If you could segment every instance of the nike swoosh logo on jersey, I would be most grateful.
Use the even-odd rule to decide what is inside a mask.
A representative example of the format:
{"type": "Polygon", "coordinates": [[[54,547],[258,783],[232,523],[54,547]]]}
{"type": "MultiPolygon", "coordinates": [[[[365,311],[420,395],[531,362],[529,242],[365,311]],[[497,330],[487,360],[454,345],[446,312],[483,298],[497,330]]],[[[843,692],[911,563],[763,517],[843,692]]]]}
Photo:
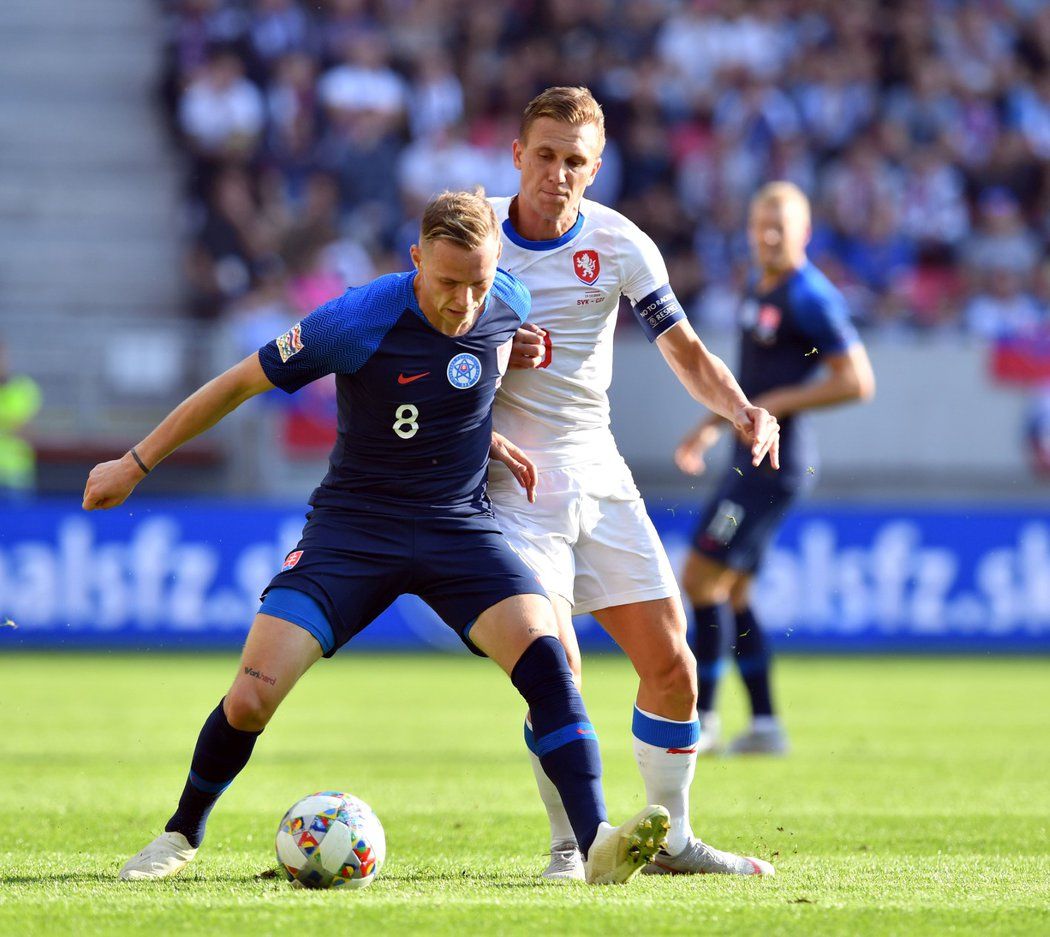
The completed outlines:
{"type": "Polygon", "coordinates": [[[402,372],[398,376],[398,383],[401,385],[408,384],[425,377],[431,373],[429,371],[409,376],[405,376],[402,372]]]}

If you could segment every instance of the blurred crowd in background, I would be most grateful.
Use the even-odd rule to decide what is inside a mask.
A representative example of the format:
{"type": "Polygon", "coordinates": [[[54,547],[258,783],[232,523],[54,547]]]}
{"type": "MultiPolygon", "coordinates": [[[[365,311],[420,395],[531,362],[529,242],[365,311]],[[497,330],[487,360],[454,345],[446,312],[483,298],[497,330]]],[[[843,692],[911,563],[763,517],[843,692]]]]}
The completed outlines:
{"type": "Polygon", "coordinates": [[[162,98],[172,134],[186,161],[187,261],[193,315],[240,319],[248,346],[277,334],[272,326],[375,274],[406,267],[421,205],[438,189],[482,183],[491,194],[512,194],[518,180],[509,155],[523,105],[539,90],[553,84],[589,85],[605,109],[609,140],[591,197],[615,206],[645,229],[663,249],[676,291],[700,329],[729,328],[747,275],[746,210],[750,194],[768,178],[791,178],[812,197],[815,212],[811,257],[845,290],[857,322],[873,331],[955,330],[995,338],[1038,334],[1050,328],[1050,3],[1032,0],[406,0],[162,0],[168,18],[162,98]]]}

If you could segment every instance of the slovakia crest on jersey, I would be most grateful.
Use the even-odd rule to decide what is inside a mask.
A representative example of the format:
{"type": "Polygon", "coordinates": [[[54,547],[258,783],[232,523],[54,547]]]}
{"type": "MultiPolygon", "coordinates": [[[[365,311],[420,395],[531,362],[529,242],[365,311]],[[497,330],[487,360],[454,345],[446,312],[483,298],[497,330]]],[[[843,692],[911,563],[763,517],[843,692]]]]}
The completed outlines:
{"type": "Polygon", "coordinates": [[[481,377],[482,367],[478,358],[472,354],[464,352],[456,355],[450,360],[447,370],[447,376],[450,383],[455,389],[468,389],[477,384],[481,377]]]}
{"type": "Polygon", "coordinates": [[[576,251],[573,255],[573,267],[576,277],[587,285],[591,285],[598,279],[600,272],[600,260],[597,251],[590,249],[576,251]]]}

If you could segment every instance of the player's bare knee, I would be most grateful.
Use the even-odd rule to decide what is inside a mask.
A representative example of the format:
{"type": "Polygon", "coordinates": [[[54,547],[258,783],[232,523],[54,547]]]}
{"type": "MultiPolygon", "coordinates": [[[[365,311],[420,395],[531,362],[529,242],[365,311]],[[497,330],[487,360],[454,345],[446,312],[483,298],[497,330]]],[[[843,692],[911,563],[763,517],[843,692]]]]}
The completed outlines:
{"type": "Polygon", "coordinates": [[[735,578],[730,589],[729,601],[734,611],[739,612],[747,608],[750,603],[750,591],[751,577],[742,575],[735,578]]]}
{"type": "Polygon", "coordinates": [[[566,652],[566,656],[572,675],[573,681],[578,690],[582,688],[582,661],[577,649],[565,647],[563,642],[566,652]]]}
{"type": "Polygon", "coordinates": [[[243,731],[258,732],[266,727],[276,708],[275,704],[270,700],[259,689],[244,682],[237,682],[225,697],[224,710],[227,720],[233,728],[243,731]]]}
{"type": "Polygon", "coordinates": [[[697,696],[697,680],[695,659],[688,647],[683,647],[665,659],[653,665],[640,675],[643,684],[669,708],[695,708],[697,696]]]}
{"type": "Polygon", "coordinates": [[[690,553],[683,571],[682,586],[693,605],[707,605],[720,604],[729,601],[732,581],[732,577],[726,568],[695,553],[690,553]]]}

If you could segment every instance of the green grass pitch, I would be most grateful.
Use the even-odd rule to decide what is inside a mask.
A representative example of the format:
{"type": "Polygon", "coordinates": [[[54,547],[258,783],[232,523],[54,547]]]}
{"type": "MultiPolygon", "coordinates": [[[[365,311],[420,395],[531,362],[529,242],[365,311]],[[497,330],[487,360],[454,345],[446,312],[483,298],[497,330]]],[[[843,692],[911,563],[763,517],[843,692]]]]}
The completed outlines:
{"type": "MultiPolygon", "coordinates": [[[[0,934],[320,935],[415,934],[1033,934],[1050,934],[1050,678],[1045,659],[783,659],[776,675],[796,753],[783,760],[703,760],[693,790],[693,827],[714,845],[773,859],[779,872],[775,880],[643,877],[625,887],[552,886],[536,880],[545,863],[546,829],[521,740],[522,703],[492,664],[464,657],[373,657],[346,653],[308,673],[259,742],[252,762],[215,809],[202,854],[179,878],[142,885],[116,881],[120,864],[161,829],[180,791],[199,724],[224,691],[236,664],[233,655],[5,655],[0,658],[0,817],[0,934]],[[388,862],[374,886],[362,892],[306,892],[257,874],[273,866],[273,833],[284,810],[301,795],[339,787],[370,801],[386,825],[388,862]]],[[[644,802],[628,739],[635,678],[622,657],[596,656],[586,660],[585,694],[602,742],[609,808],[615,822],[644,802]]],[[[722,705],[731,729],[742,723],[742,699],[731,685],[722,705]]]]}

